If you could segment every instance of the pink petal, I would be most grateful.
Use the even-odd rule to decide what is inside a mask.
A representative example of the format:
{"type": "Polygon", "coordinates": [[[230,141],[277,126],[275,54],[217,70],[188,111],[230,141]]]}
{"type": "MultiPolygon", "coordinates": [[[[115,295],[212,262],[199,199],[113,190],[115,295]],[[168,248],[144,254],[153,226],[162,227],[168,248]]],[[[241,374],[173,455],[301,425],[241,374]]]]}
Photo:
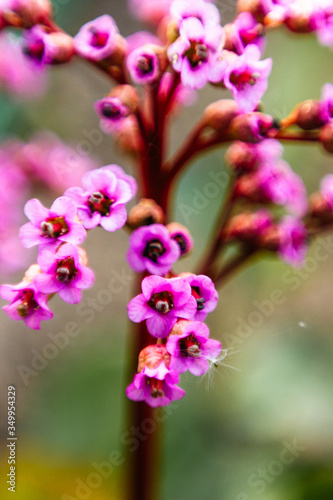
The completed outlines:
{"type": "Polygon", "coordinates": [[[49,214],[49,210],[44,207],[41,202],[37,199],[31,199],[25,204],[24,211],[25,215],[33,222],[39,223],[46,219],[47,218],[49,214]]]}
{"type": "Polygon", "coordinates": [[[59,296],[66,302],[70,304],[76,304],[80,302],[82,294],[80,289],[72,287],[66,287],[58,291],[59,296]]]}
{"type": "Polygon", "coordinates": [[[171,318],[166,316],[162,316],[156,313],[154,316],[146,320],[146,325],[148,330],[151,335],[157,338],[164,338],[168,336],[171,331],[177,320],[176,318],[171,318]]]}
{"type": "Polygon", "coordinates": [[[111,211],[109,216],[102,216],[100,221],[100,225],[107,231],[113,232],[123,227],[127,220],[127,213],[124,205],[119,205],[112,208],[111,206],[111,211]]]}
{"type": "Polygon", "coordinates": [[[140,294],[135,297],[129,302],[127,307],[129,319],[134,322],[138,323],[144,320],[149,317],[154,315],[154,310],[147,305],[146,300],[143,294],[140,294]]]}

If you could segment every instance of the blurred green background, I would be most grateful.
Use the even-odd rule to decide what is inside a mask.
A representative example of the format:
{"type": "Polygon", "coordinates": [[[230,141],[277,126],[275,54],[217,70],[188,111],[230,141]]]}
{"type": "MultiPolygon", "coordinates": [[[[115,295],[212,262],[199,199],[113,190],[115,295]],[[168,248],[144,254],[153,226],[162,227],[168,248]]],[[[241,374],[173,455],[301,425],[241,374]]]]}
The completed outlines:
{"type": "MultiPolygon", "coordinates": [[[[186,375],[181,377],[181,386],[186,389],[186,397],[173,406],[165,424],[161,499],[166,500],[333,500],[333,367],[332,298],[333,249],[329,235],[312,245],[304,270],[295,271],[273,258],[254,263],[221,290],[218,309],[207,318],[212,337],[219,339],[229,351],[224,363],[202,380],[186,375]]],[[[78,484],[87,484],[87,477],[95,471],[94,464],[107,460],[113,450],[126,451],[121,437],[127,432],[125,415],[126,353],[131,340],[126,315],[126,304],[130,297],[130,282],[133,276],[124,259],[128,238],[122,230],[110,235],[98,230],[88,235],[86,246],[91,266],[96,272],[95,286],[84,293],[82,306],[70,306],[56,298],[52,302],[55,319],[44,324],[40,332],[31,331],[1,315],[1,421],[0,482],[1,498],[7,498],[6,401],[7,385],[15,385],[17,390],[17,500],[63,500],[75,497],[78,484]],[[112,277],[117,283],[118,292],[106,295],[112,277]],[[71,333],[66,346],[62,333],[66,327],[71,333]]],[[[65,140],[78,144],[85,139],[82,131],[98,129],[98,120],[93,110],[93,102],[108,92],[108,81],[84,63],[74,62],[67,66],[52,69],[47,96],[32,103],[15,103],[1,94],[0,134],[5,138],[14,134],[26,139],[34,132],[44,128],[52,130],[65,140]]],[[[319,98],[322,84],[333,80],[333,53],[319,45],[314,36],[296,36],[283,30],[269,34],[266,55],[273,57],[274,63],[268,91],[264,97],[264,108],[278,118],[285,117],[296,103],[307,98],[319,98]]],[[[213,174],[225,170],[222,151],[216,151],[196,162],[183,176],[175,193],[175,220],[188,225],[196,241],[195,253],[177,265],[177,270],[191,270],[205,248],[214,217],[223,197],[223,188],[205,201],[199,211],[188,216],[188,207],[197,209],[196,188],[204,189],[213,174]]],[[[122,33],[127,36],[140,26],[127,12],[124,1],[58,0],[57,21],[73,36],[83,23],[106,12],[114,16],[122,33]]],[[[322,176],[332,170],[332,159],[318,147],[300,144],[285,146],[285,158],[304,179],[310,192],[315,191],[322,176]]],[[[175,120],[170,147],[175,147],[206,104],[228,93],[208,88],[200,93],[200,100],[194,108],[187,109],[175,120]]],[[[97,487],[82,488],[82,498],[94,500],[121,500],[123,496],[122,467],[115,467],[113,473],[97,487]]],[[[102,143],[92,151],[101,165],[116,162],[135,175],[132,163],[116,149],[105,135],[102,143]]],[[[220,2],[225,22],[232,18],[232,9],[220,2]]],[[[26,258],[33,258],[34,250],[29,250],[26,258]]]]}

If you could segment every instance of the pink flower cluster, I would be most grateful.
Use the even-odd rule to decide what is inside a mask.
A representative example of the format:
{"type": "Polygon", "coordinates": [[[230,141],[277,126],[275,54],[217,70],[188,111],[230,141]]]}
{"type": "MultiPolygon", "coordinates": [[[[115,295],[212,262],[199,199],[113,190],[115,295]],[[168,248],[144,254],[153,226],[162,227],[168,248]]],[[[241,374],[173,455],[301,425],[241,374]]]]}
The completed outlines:
{"type": "Polygon", "coordinates": [[[266,139],[257,144],[244,143],[237,141],[232,144],[226,154],[226,160],[237,175],[234,193],[235,198],[242,199],[252,206],[257,204],[284,207],[288,214],[277,223],[274,222],[273,217],[267,210],[261,210],[252,214],[240,215],[231,220],[228,237],[250,242],[254,246],[258,245],[278,252],[285,261],[293,265],[301,265],[305,259],[307,232],[302,218],[308,211],[307,193],[302,180],[281,157],[283,149],[280,143],[273,139],[266,139]]]}
{"type": "Polygon", "coordinates": [[[19,236],[23,246],[27,248],[38,246],[37,264],[27,274],[22,282],[18,286],[2,285],[0,289],[0,297],[11,301],[10,305],[4,307],[5,312],[14,320],[22,319],[30,328],[39,329],[41,320],[50,319],[52,314],[47,305],[47,300],[57,293],[66,303],[75,304],[81,301],[81,290],[91,286],[95,276],[87,266],[87,257],[85,251],[79,246],[86,237],[86,230],[100,225],[108,231],[115,231],[124,225],[127,217],[125,205],[136,194],[136,181],[116,165],[111,165],[85,173],[82,180],[84,188],[71,188],[62,196],[56,199],[49,210],[38,199],[31,199],[26,203],[24,211],[30,221],[21,227],[19,236]]]}
{"type": "Polygon", "coordinates": [[[218,294],[211,279],[203,275],[198,276],[188,273],[184,273],[176,277],[168,278],[154,275],[144,278],[142,282],[142,293],[132,299],[128,305],[128,315],[132,321],[138,323],[146,321],[146,326],[151,336],[157,339],[157,344],[146,347],[141,355],[145,357],[149,353],[159,352],[163,354],[153,366],[146,360],[140,363],[139,356],[139,372],[135,375],[134,380],[127,389],[127,394],[130,399],[137,400],[145,400],[150,406],[162,406],[168,404],[173,400],[181,398],[185,393],[176,385],[179,380],[179,374],[188,370],[193,374],[198,376],[204,374],[209,368],[209,362],[217,358],[222,350],[219,341],[209,339],[209,329],[203,322],[208,313],[215,309],[218,299],[218,294]]]}

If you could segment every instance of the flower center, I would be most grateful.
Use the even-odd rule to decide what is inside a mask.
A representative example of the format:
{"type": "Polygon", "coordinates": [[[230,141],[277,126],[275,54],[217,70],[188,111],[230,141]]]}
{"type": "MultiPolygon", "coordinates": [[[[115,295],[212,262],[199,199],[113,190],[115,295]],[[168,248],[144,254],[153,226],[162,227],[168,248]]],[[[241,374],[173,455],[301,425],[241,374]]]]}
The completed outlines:
{"type": "Polygon", "coordinates": [[[252,86],[256,84],[257,81],[260,76],[260,74],[256,72],[252,72],[248,70],[246,70],[241,73],[233,72],[232,72],[230,76],[230,81],[237,89],[238,90],[244,90],[247,84],[248,85],[252,86]]]}
{"type": "Polygon", "coordinates": [[[38,309],[39,305],[37,303],[34,298],[34,294],[33,290],[28,289],[23,291],[20,297],[21,302],[17,307],[17,311],[20,317],[22,318],[26,318],[33,309],[38,309]]]}
{"type": "Polygon", "coordinates": [[[171,293],[166,291],[164,292],[156,293],[152,295],[148,303],[149,306],[157,311],[162,314],[166,314],[170,312],[174,305],[173,302],[173,297],[171,293]]]}
{"type": "Polygon", "coordinates": [[[96,192],[92,193],[88,200],[88,205],[92,213],[96,212],[96,211],[100,213],[101,215],[106,216],[110,214],[110,208],[113,203],[114,203],[114,199],[111,199],[107,196],[100,192],[96,192]]]}
{"type": "Polygon", "coordinates": [[[23,47],[23,53],[32,59],[39,62],[41,61],[44,53],[44,46],[43,42],[39,40],[40,41],[31,42],[23,47]]]}
{"type": "Polygon", "coordinates": [[[151,388],[150,395],[155,399],[159,397],[163,397],[164,395],[163,386],[163,382],[164,381],[153,378],[146,377],[146,381],[148,386],[149,384],[151,388]]]}
{"type": "Polygon", "coordinates": [[[109,37],[108,33],[97,32],[96,28],[92,27],[90,30],[90,31],[92,35],[90,40],[90,44],[95,47],[104,47],[109,37]]]}
{"type": "Polygon", "coordinates": [[[197,311],[200,311],[204,309],[205,307],[205,300],[204,298],[200,296],[200,288],[196,286],[193,286],[191,287],[192,295],[196,300],[197,304],[197,311]]]}
{"type": "Polygon", "coordinates": [[[191,41],[191,45],[189,49],[185,52],[185,55],[188,59],[191,65],[191,67],[195,68],[208,60],[208,49],[206,45],[200,42],[195,41],[191,41]]]}
{"type": "Polygon", "coordinates": [[[146,55],[141,55],[137,60],[137,69],[140,74],[144,76],[145,75],[150,74],[153,70],[153,62],[152,57],[150,57],[146,55]]]}
{"type": "Polygon", "coordinates": [[[57,238],[69,232],[69,229],[67,225],[64,217],[50,217],[41,223],[41,229],[43,233],[46,237],[57,238]]]}
{"type": "Polygon", "coordinates": [[[159,240],[155,239],[150,241],[149,241],[146,246],[143,253],[143,256],[148,258],[154,262],[154,263],[158,263],[158,258],[165,253],[165,249],[163,245],[159,240]]]}
{"type": "Polygon", "coordinates": [[[187,337],[183,338],[179,340],[179,344],[181,355],[185,357],[192,357],[197,358],[201,356],[201,352],[200,345],[199,341],[195,338],[193,334],[192,333],[187,337]]]}
{"type": "Polygon", "coordinates": [[[104,117],[108,118],[117,119],[123,116],[122,115],[120,108],[116,104],[112,103],[104,103],[101,109],[101,113],[104,117]]]}
{"type": "Polygon", "coordinates": [[[57,265],[56,274],[56,278],[59,282],[66,283],[70,282],[76,275],[77,274],[77,270],[75,266],[73,257],[69,257],[64,259],[65,260],[58,261],[57,265]]]}
{"type": "Polygon", "coordinates": [[[178,244],[180,248],[182,254],[183,253],[187,250],[187,243],[184,237],[180,234],[176,234],[173,238],[178,244]]]}

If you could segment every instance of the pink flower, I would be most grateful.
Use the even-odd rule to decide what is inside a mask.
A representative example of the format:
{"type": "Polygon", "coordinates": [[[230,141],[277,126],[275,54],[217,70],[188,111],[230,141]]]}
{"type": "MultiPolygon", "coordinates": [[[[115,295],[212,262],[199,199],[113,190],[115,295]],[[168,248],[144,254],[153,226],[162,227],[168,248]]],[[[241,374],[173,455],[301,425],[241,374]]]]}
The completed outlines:
{"type": "Polygon", "coordinates": [[[184,273],[182,276],[185,280],[191,287],[191,292],[196,301],[197,307],[196,314],[192,317],[196,321],[204,321],[208,313],[212,312],[216,307],[218,300],[218,293],[212,280],[208,276],[202,275],[195,275],[184,273]]]}
{"type": "Polygon", "coordinates": [[[112,232],[123,227],[127,219],[125,204],[135,196],[137,185],[134,178],[125,174],[123,170],[117,165],[109,165],[87,173],[83,176],[82,181],[83,189],[79,187],[75,187],[67,189],[65,195],[74,200],[77,206],[78,215],[84,227],[90,229],[100,225],[106,230],[112,232]]]}
{"type": "Polygon", "coordinates": [[[325,176],[321,179],[320,186],[320,191],[321,193],[325,199],[330,209],[333,210],[333,174],[329,174],[325,176]]]}
{"type": "Polygon", "coordinates": [[[111,56],[117,47],[119,31],[113,18],[106,14],[83,25],[80,29],[78,33],[74,38],[75,49],[80,56],[96,61],[100,61],[111,56]]]}
{"type": "Polygon", "coordinates": [[[74,202],[67,197],[63,196],[55,200],[50,209],[45,208],[38,199],[32,199],[27,202],[24,208],[24,213],[31,222],[27,223],[21,227],[19,235],[22,245],[27,248],[37,245],[47,246],[53,249],[61,243],[66,242],[74,244],[78,244],[82,242],[86,235],[86,231],[82,225],[74,220],[76,216],[76,207],[74,202]]]}
{"type": "Polygon", "coordinates": [[[302,265],[305,259],[307,251],[307,246],[306,242],[307,236],[307,232],[303,222],[296,218],[291,216],[287,216],[280,221],[279,226],[280,239],[279,246],[279,253],[282,259],[286,261],[287,263],[298,267],[302,265]]]}
{"type": "Polygon", "coordinates": [[[160,65],[158,56],[149,43],[145,45],[141,46],[131,52],[128,56],[126,62],[129,73],[133,82],[141,85],[155,83],[160,75],[160,65]]]}
{"type": "Polygon", "coordinates": [[[226,87],[230,89],[237,103],[243,112],[250,112],[255,110],[267,88],[268,82],[267,80],[272,68],[272,58],[260,61],[260,51],[257,46],[251,44],[246,47],[243,54],[229,64],[226,70],[223,81],[226,87]]]}
{"type": "Polygon", "coordinates": [[[173,263],[180,257],[180,249],[178,244],[171,237],[167,228],[161,224],[151,224],[153,225],[143,226],[135,230],[130,237],[129,245],[129,249],[127,253],[127,260],[131,268],[137,272],[141,272],[145,270],[152,274],[160,275],[164,275],[171,271],[173,263]]]}
{"type": "Polygon", "coordinates": [[[178,244],[180,251],[181,256],[187,255],[193,248],[194,244],[193,239],[188,229],[180,224],[176,223],[170,223],[166,226],[168,230],[172,239],[178,244]]]}
{"type": "Polygon", "coordinates": [[[249,12],[241,12],[236,18],[232,24],[232,42],[238,54],[242,54],[244,51],[246,46],[250,44],[255,44],[259,49],[261,54],[263,52],[265,44],[265,38],[263,35],[263,28],[261,24],[257,22],[254,16],[249,12]]]}
{"type": "Polygon", "coordinates": [[[101,120],[100,125],[101,129],[106,133],[112,133],[116,131],[120,130],[125,121],[128,117],[130,113],[130,109],[117,97],[106,97],[95,102],[95,109],[101,120]]]}
{"type": "Polygon", "coordinates": [[[162,43],[160,39],[152,33],[148,31],[138,31],[126,37],[127,47],[127,54],[144,45],[149,44],[158,45],[162,45],[162,43]]]}
{"type": "Polygon", "coordinates": [[[158,25],[163,18],[169,14],[170,6],[173,0],[129,0],[129,8],[132,15],[144,22],[146,22],[154,26],[158,25]]]}
{"type": "Polygon", "coordinates": [[[73,39],[67,34],[60,32],[49,32],[44,26],[36,25],[30,29],[23,32],[23,50],[24,54],[34,61],[38,65],[43,66],[49,64],[54,64],[68,62],[74,54],[74,46],[73,39]]]}
{"type": "Polygon", "coordinates": [[[2,285],[0,288],[0,295],[2,298],[11,302],[10,304],[2,308],[10,318],[16,321],[21,320],[30,328],[38,330],[40,329],[40,322],[44,320],[48,320],[52,318],[53,314],[47,306],[47,295],[40,292],[34,283],[28,283],[23,281],[19,284],[14,286],[10,285],[2,285]]]}
{"type": "MultiPolygon", "coordinates": [[[[324,124],[328,121],[333,118],[333,85],[329,83],[326,83],[322,88],[322,94],[320,102],[321,106],[321,115],[320,117],[323,124],[324,124]]],[[[333,13],[332,16],[333,18],[333,13]]]]}
{"type": "Polygon", "coordinates": [[[322,0],[322,14],[318,20],[317,27],[317,31],[316,31],[319,42],[323,45],[333,48],[333,5],[331,0],[322,0]]]}
{"type": "Polygon", "coordinates": [[[197,307],[197,303],[191,293],[191,287],[184,279],[178,278],[167,279],[157,276],[148,276],[142,282],[142,294],[138,295],[131,300],[128,305],[128,315],[131,320],[136,323],[146,320],[147,329],[152,336],[159,338],[167,337],[175,324],[178,318],[187,319],[192,319],[196,313],[197,307]]]}
{"type": "Polygon", "coordinates": [[[136,374],[132,383],[127,388],[126,393],[129,399],[136,401],[144,401],[152,407],[165,406],[171,403],[171,401],[180,399],[185,395],[185,391],[176,385],[179,383],[179,374],[175,371],[168,371],[162,379],[159,377],[157,372],[155,376],[150,375],[150,377],[143,372],[136,374]]]}
{"type": "Polygon", "coordinates": [[[183,21],[191,17],[196,18],[201,22],[204,27],[209,29],[219,24],[221,20],[219,11],[216,6],[211,3],[204,0],[176,0],[172,2],[170,10],[170,15],[178,21],[178,26],[180,26],[183,21]]]}
{"type": "Polygon", "coordinates": [[[188,370],[194,375],[199,376],[207,372],[209,368],[208,360],[217,358],[221,352],[221,345],[218,341],[209,339],[209,329],[205,324],[197,321],[179,321],[175,326],[174,330],[168,338],[166,346],[167,351],[171,354],[171,358],[170,369],[175,369],[178,373],[182,373],[188,370]]]}
{"type": "Polygon", "coordinates": [[[89,288],[93,284],[94,278],[93,271],[80,263],[79,247],[69,244],[63,244],[55,254],[47,250],[44,251],[38,255],[37,261],[43,273],[36,276],[34,280],[37,290],[46,293],[58,293],[63,300],[70,304],[75,304],[81,301],[81,289],[89,288]]]}
{"type": "Polygon", "coordinates": [[[203,87],[208,81],[217,82],[221,80],[224,72],[224,66],[216,65],[216,61],[223,48],[224,40],[224,32],[222,27],[218,25],[205,29],[201,22],[196,18],[188,18],[181,23],[180,30],[180,36],[174,43],[170,45],[167,52],[173,68],[177,72],[181,74],[181,81],[183,85],[190,88],[199,89],[203,87]]]}

